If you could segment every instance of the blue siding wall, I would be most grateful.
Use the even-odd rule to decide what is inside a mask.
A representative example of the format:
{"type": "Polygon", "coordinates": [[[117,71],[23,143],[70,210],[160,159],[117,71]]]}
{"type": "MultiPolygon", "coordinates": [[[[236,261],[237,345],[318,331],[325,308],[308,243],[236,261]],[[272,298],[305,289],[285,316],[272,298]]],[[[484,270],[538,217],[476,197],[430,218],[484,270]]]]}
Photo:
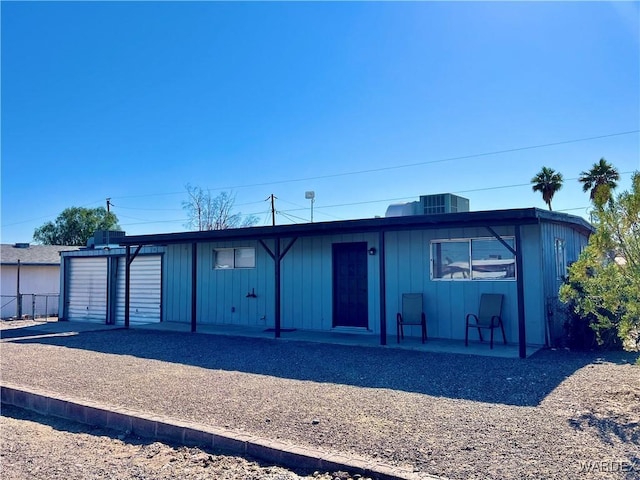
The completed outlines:
{"type": "MultiPolygon", "coordinates": [[[[260,325],[271,326],[273,322],[274,301],[273,276],[273,262],[263,248],[256,241],[220,242],[197,244],[197,322],[204,324],[260,325]],[[256,268],[223,270],[214,268],[214,248],[251,247],[256,248],[256,268]],[[255,293],[256,297],[246,297],[249,292],[255,293]]],[[[167,248],[164,280],[165,302],[164,317],[165,321],[184,322],[191,322],[191,266],[192,262],[191,245],[172,245],[167,248]]]]}
{"type": "MultiPolygon", "coordinates": [[[[540,273],[544,271],[543,257],[540,240],[540,225],[530,225],[521,227],[523,255],[523,273],[525,308],[525,321],[526,343],[530,345],[544,345],[546,336],[546,323],[544,293],[544,285],[540,273]]],[[[514,341],[517,341],[517,325],[516,323],[515,336],[514,341]]]]}
{"type": "Polygon", "coordinates": [[[565,259],[568,264],[575,262],[588,243],[589,237],[583,233],[564,224],[545,222],[541,228],[542,274],[544,289],[541,295],[545,304],[545,313],[549,330],[550,339],[552,344],[564,334],[563,324],[565,320],[564,307],[558,300],[558,293],[563,280],[556,272],[556,255],[555,244],[556,240],[565,240],[565,259]]]}
{"type": "Polygon", "coordinates": [[[566,261],[568,264],[576,261],[588,242],[589,237],[563,224],[553,223],[544,223],[542,226],[542,246],[544,266],[544,274],[545,296],[550,297],[557,296],[559,288],[562,283],[562,279],[557,276],[556,269],[555,239],[565,240],[566,256],[566,261]]]}
{"type": "Polygon", "coordinates": [[[191,314],[191,245],[170,245],[166,247],[163,277],[163,297],[164,307],[162,312],[163,316],[163,321],[186,322],[190,322],[191,314]]]}
{"type": "MultiPolygon", "coordinates": [[[[517,322],[517,311],[516,282],[511,280],[489,281],[447,281],[430,279],[430,241],[435,240],[492,237],[486,229],[471,228],[473,229],[452,229],[400,232],[390,232],[386,234],[387,312],[387,333],[395,336],[396,322],[396,314],[401,308],[402,293],[423,293],[427,317],[429,337],[441,338],[464,339],[466,314],[472,312],[477,313],[480,295],[484,293],[501,293],[505,295],[503,314],[508,342],[517,342],[518,337],[517,322]]],[[[502,236],[514,236],[514,228],[499,228],[495,231],[502,236]]],[[[417,327],[411,334],[420,335],[417,327]]]]}
{"type": "MultiPolygon", "coordinates": [[[[198,286],[197,323],[226,324],[273,327],[275,307],[274,298],[274,261],[257,241],[205,243],[198,245],[197,276],[198,286]],[[256,268],[220,270],[213,269],[213,252],[215,248],[228,248],[233,247],[254,247],[256,251],[256,268]],[[248,293],[254,291],[257,298],[246,297],[248,293]]],[[[344,242],[364,242],[377,248],[377,234],[359,234],[334,236],[299,238],[283,259],[281,266],[281,328],[295,328],[311,330],[327,330],[332,328],[332,244],[344,242]]],[[[167,247],[164,281],[165,300],[164,319],[168,321],[191,322],[191,245],[178,245],[167,247]]],[[[368,257],[369,330],[379,332],[379,294],[378,255],[368,257]]],[[[274,241],[265,241],[270,249],[274,249],[274,241]]],[[[290,241],[285,238],[281,243],[282,250],[290,241]]]]}
{"type": "Polygon", "coordinates": [[[259,243],[254,241],[241,241],[239,242],[225,242],[205,243],[198,245],[198,289],[197,293],[198,303],[197,315],[198,323],[228,324],[252,326],[261,325],[266,327],[273,326],[274,318],[274,289],[273,285],[274,271],[273,260],[259,243]],[[249,247],[255,248],[256,258],[256,268],[214,269],[214,248],[249,247]],[[256,295],[247,297],[251,293],[256,295]]]}
{"type": "MultiPolygon", "coordinates": [[[[430,336],[436,338],[464,339],[466,313],[477,312],[481,293],[501,293],[505,296],[503,314],[508,343],[518,343],[517,281],[513,280],[484,280],[462,281],[430,280],[430,241],[477,238],[493,238],[485,228],[459,228],[435,230],[397,231],[385,233],[386,261],[387,335],[395,335],[396,313],[400,310],[402,293],[423,292],[430,336]]],[[[197,309],[198,323],[227,324],[274,327],[274,261],[259,243],[254,241],[205,243],[198,245],[197,274],[197,309]],[[214,248],[253,247],[256,252],[256,267],[249,269],[214,270],[214,248]],[[252,290],[257,297],[246,297],[252,290]]],[[[347,242],[365,242],[379,251],[374,255],[368,255],[369,331],[379,333],[380,324],[379,249],[377,233],[298,238],[281,263],[281,327],[311,330],[330,330],[332,326],[333,279],[332,244],[347,242]]],[[[564,225],[544,224],[521,227],[523,255],[523,271],[517,273],[524,283],[527,344],[543,345],[547,337],[546,296],[557,295],[554,238],[565,238],[568,261],[575,260],[586,243],[585,236],[564,225]]],[[[164,300],[163,319],[168,321],[191,322],[191,245],[173,245],[166,248],[163,283],[164,300]]],[[[501,227],[495,229],[500,236],[515,236],[515,227],[501,227]]],[[[418,336],[418,328],[405,333],[418,336]]],[[[281,243],[283,250],[290,241],[285,239],[281,243]]],[[[274,241],[267,241],[269,248],[273,249],[274,241]]]]}
{"type": "MultiPolygon", "coordinates": [[[[355,242],[366,242],[368,247],[377,247],[378,234],[355,234],[332,236],[299,238],[283,260],[282,267],[282,328],[292,327],[309,330],[328,330],[332,328],[333,312],[333,284],[332,245],[336,243],[355,242]]],[[[369,331],[379,332],[379,257],[375,255],[368,255],[368,299],[369,331]]]]}

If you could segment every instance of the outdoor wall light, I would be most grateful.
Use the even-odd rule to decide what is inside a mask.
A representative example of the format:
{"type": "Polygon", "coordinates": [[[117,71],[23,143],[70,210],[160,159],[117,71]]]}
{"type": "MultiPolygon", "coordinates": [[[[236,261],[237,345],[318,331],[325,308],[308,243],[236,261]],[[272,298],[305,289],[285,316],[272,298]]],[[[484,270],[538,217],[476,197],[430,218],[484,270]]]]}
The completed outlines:
{"type": "Polygon", "coordinates": [[[375,247],[371,247],[370,249],[369,247],[368,254],[371,255],[375,255],[377,251],[375,247]]]}

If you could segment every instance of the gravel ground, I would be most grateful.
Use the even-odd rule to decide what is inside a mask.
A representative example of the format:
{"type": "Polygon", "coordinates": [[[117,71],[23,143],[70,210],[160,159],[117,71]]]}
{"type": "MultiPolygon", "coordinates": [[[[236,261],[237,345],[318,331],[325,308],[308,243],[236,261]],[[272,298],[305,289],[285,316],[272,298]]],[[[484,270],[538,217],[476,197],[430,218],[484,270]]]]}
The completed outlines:
{"type": "Polygon", "coordinates": [[[620,353],[597,354],[546,350],[526,360],[429,353],[389,348],[371,348],[141,330],[88,332],[73,336],[3,339],[1,363],[3,381],[68,394],[80,398],[243,431],[293,444],[373,458],[424,473],[462,479],[526,479],[640,478],[640,367],[631,364],[637,356],[620,353]]]}
{"type": "Polygon", "coordinates": [[[345,472],[319,473],[303,476],[284,468],[266,465],[239,457],[217,454],[196,448],[177,447],[158,442],[151,442],[135,437],[122,435],[118,432],[89,426],[52,417],[46,417],[10,406],[4,406],[0,423],[2,434],[0,441],[0,455],[3,480],[47,479],[76,480],[118,479],[155,480],[202,480],[206,479],[227,480],[358,480],[367,480],[366,477],[350,476],[345,472]]]}

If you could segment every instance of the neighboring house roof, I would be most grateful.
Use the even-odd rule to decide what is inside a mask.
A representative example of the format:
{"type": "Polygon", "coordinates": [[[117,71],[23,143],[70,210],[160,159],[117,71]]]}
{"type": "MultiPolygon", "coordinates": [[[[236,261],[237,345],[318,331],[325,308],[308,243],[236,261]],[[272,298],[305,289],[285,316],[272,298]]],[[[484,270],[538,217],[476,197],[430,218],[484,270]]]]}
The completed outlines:
{"type": "Polygon", "coordinates": [[[71,246],[45,245],[34,245],[17,243],[19,244],[0,244],[0,264],[5,265],[17,265],[19,259],[21,265],[47,265],[60,266],[60,252],[72,250],[77,250],[81,247],[71,246]]]}
{"type": "Polygon", "coordinates": [[[201,242],[221,240],[242,239],[285,238],[318,235],[392,231],[416,229],[456,228],[510,225],[528,225],[546,222],[567,224],[588,235],[593,232],[593,227],[581,217],[534,208],[452,213],[363,219],[275,226],[253,227],[220,230],[127,236],[119,240],[120,245],[163,245],[179,243],[201,242]]]}

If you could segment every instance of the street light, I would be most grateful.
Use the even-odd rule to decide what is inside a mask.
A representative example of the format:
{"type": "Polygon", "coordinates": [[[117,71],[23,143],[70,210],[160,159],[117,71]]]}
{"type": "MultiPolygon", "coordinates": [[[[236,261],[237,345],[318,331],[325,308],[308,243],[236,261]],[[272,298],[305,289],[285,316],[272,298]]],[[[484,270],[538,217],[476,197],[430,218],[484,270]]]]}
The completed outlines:
{"type": "Polygon", "coordinates": [[[306,191],[305,194],[305,199],[309,199],[311,202],[311,223],[313,223],[313,207],[315,196],[315,192],[313,191],[306,191]]]}

